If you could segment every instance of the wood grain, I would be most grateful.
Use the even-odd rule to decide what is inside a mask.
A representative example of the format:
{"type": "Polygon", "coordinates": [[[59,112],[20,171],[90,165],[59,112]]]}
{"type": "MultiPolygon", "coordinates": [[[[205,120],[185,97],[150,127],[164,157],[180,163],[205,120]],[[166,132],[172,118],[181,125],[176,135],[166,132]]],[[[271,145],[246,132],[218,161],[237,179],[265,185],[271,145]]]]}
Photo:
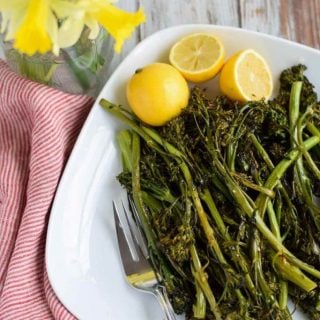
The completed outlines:
{"type": "Polygon", "coordinates": [[[266,33],[278,36],[282,36],[281,31],[280,6],[280,0],[239,0],[240,15],[241,27],[247,29],[266,33]]]}
{"type": "Polygon", "coordinates": [[[174,1],[162,0],[139,0],[139,4],[145,9],[148,18],[146,24],[141,26],[141,36],[143,38],[163,28],[175,25],[182,24],[193,23],[216,24],[232,26],[239,26],[238,4],[238,0],[219,1],[207,0],[178,0],[174,1]]]}
{"type": "Polygon", "coordinates": [[[281,25],[282,29],[282,34],[286,37],[293,40],[316,48],[320,48],[320,0],[282,0],[280,7],[280,15],[282,23],[281,25]]]}
{"type": "Polygon", "coordinates": [[[320,0],[315,0],[239,0],[240,8],[240,15],[241,27],[266,33],[285,38],[305,44],[316,48],[320,48],[320,0]]]}

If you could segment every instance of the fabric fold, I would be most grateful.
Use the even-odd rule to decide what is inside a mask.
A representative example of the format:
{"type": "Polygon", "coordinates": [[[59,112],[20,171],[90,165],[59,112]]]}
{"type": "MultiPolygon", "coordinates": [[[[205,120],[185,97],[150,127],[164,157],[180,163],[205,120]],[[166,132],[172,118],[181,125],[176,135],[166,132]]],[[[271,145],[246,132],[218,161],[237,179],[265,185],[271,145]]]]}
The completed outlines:
{"type": "Polygon", "coordinates": [[[47,277],[45,265],[45,250],[46,232],[51,206],[58,183],[64,167],[75,141],[93,103],[92,98],[64,93],[48,87],[32,82],[17,75],[10,70],[4,62],[0,60],[0,320],[75,319],[58,300],[51,287],[47,277]]]}

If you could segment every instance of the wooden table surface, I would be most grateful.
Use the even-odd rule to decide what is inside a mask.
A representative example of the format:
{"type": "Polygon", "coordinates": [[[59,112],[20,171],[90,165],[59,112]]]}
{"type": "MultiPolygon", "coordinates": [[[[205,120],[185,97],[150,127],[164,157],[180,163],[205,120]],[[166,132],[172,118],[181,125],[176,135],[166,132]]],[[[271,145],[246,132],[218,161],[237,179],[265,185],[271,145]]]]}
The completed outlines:
{"type": "MultiPolygon", "coordinates": [[[[134,11],[143,6],[148,20],[136,30],[131,39],[126,42],[121,53],[115,56],[107,73],[110,75],[121,61],[135,46],[140,41],[151,34],[164,28],[180,24],[203,23],[232,26],[258,31],[295,41],[315,48],[320,49],[320,0],[119,0],[117,5],[129,11],[134,11]]],[[[0,59],[4,54],[0,52],[0,59]]]]}
{"type": "Polygon", "coordinates": [[[320,0],[119,0],[118,5],[127,10],[134,11],[140,6],[144,8],[147,18],[146,23],[140,26],[131,39],[127,41],[121,54],[115,57],[111,69],[114,69],[117,64],[128,54],[139,41],[160,29],[180,24],[199,23],[203,23],[232,26],[258,31],[299,42],[315,48],[320,49],[320,0]]]}

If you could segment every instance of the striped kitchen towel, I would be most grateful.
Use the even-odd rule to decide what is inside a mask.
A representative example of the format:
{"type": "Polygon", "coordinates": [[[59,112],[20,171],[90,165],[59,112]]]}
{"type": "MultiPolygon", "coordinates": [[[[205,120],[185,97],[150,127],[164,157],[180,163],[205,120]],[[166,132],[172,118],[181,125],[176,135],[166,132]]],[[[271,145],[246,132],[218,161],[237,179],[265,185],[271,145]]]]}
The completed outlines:
{"type": "Polygon", "coordinates": [[[50,209],[60,176],[74,143],[93,102],[91,98],[67,94],[22,78],[10,71],[6,64],[0,60],[0,320],[18,320],[75,319],[58,300],[51,287],[47,277],[44,256],[47,225],[49,217],[50,209]]]}

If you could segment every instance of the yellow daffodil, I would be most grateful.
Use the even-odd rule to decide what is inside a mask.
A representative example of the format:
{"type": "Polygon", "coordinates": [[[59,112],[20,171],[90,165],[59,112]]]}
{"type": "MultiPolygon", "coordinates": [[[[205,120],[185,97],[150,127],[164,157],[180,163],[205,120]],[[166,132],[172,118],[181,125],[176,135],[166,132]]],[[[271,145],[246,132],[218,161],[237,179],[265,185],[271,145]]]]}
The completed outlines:
{"type": "MultiPolygon", "coordinates": [[[[59,30],[58,41],[59,44],[62,48],[72,46],[79,38],[84,26],[87,26],[91,31],[89,37],[90,39],[94,39],[97,35],[99,31],[99,25],[103,26],[107,31],[115,40],[115,51],[120,52],[124,41],[129,38],[136,27],[145,21],[145,16],[142,9],[139,10],[135,13],[127,12],[116,7],[110,1],[102,0],[85,0],[83,1],[78,1],[74,6],[73,13],[69,11],[65,11],[65,15],[68,16],[63,22],[59,30]]],[[[71,4],[68,8],[71,9],[71,4]]]]}
{"type": "Polygon", "coordinates": [[[108,4],[103,1],[95,0],[94,2],[93,9],[91,13],[93,18],[97,20],[114,38],[116,40],[115,47],[115,52],[120,52],[122,47],[125,40],[130,37],[134,29],[139,25],[145,21],[145,15],[141,9],[134,13],[126,12],[110,4],[108,4]]]}
{"type": "Polygon", "coordinates": [[[42,54],[47,52],[52,49],[52,41],[49,34],[48,29],[48,23],[50,11],[49,0],[31,0],[28,7],[24,18],[19,28],[14,36],[15,40],[14,47],[20,51],[30,55],[32,55],[37,52],[42,54]]]}
{"type": "Polygon", "coordinates": [[[2,22],[0,30],[1,34],[6,32],[5,40],[12,40],[14,35],[21,24],[24,17],[27,6],[27,2],[22,0],[15,0],[11,1],[5,0],[0,0],[0,12],[2,16],[2,22]]]}
{"type": "Polygon", "coordinates": [[[113,5],[114,0],[8,0],[0,0],[0,12],[2,16],[2,23],[0,31],[6,33],[6,40],[13,40],[15,48],[24,53],[31,55],[37,52],[42,54],[52,50],[58,56],[60,48],[70,47],[76,43],[80,36],[85,26],[90,29],[89,39],[96,39],[101,25],[115,40],[115,51],[119,53],[125,40],[130,37],[135,28],[140,24],[145,21],[145,15],[141,9],[134,13],[127,12],[118,8],[113,5]]]}

